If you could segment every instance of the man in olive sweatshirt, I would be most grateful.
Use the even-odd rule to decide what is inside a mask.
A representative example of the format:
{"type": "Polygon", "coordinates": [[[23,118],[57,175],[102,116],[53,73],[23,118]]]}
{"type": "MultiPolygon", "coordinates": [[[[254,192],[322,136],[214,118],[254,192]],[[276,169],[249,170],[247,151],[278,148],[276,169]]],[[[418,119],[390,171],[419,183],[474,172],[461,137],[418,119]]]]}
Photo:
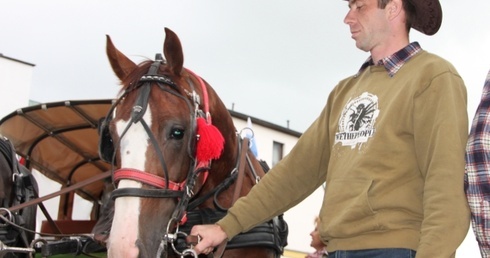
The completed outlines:
{"type": "Polygon", "coordinates": [[[266,175],[247,196],[238,200],[225,217],[214,225],[195,226],[190,233],[201,236],[201,241],[195,247],[196,253],[208,253],[221,242],[264,222],[298,204],[326,181],[325,194],[321,208],[319,230],[323,242],[328,244],[329,257],[374,257],[391,258],[395,257],[442,258],[454,257],[457,248],[465,238],[469,227],[469,210],[463,187],[465,164],[464,154],[468,133],[468,121],[466,103],[466,90],[462,78],[449,62],[422,49],[418,43],[409,41],[410,27],[432,36],[439,30],[442,20],[442,10],[438,0],[348,0],[349,9],[344,21],[349,27],[358,48],[371,54],[356,74],[339,82],[330,94],[326,105],[320,115],[301,137],[291,152],[266,175]]]}

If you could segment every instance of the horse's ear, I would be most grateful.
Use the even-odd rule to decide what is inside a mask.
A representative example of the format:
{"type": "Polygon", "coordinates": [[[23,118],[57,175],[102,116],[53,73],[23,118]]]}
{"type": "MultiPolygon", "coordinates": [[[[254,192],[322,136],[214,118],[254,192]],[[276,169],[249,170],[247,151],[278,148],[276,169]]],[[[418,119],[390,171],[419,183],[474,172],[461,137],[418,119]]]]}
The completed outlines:
{"type": "Polygon", "coordinates": [[[182,48],[180,41],[178,37],[171,29],[165,28],[166,37],[164,43],[164,49],[163,51],[168,64],[175,75],[180,75],[182,71],[183,67],[183,58],[184,60],[182,48]]]}
{"type": "Polygon", "coordinates": [[[123,80],[129,73],[135,69],[136,69],[137,65],[117,49],[115,47],[111,40],[110,36],[106,35],[107,39],[106,48],[107,55],[112,68],[115,73],[120,80],[123,80]]]}

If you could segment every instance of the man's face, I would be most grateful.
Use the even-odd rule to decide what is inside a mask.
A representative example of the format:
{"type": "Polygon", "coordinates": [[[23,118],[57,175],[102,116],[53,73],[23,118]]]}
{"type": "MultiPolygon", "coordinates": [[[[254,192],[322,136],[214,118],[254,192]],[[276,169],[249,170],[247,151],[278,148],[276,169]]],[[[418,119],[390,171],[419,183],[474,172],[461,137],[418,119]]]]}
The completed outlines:
{"type": "Polygon", "coordinates": [[[356,42],[356,46],[360,49],[366,51],[370,51],[386,42],[388,38],[389,30],[388,26],[389,24],[386,8],[382,9],[378,8],[377,0],[349,0],[349,10],[344,20],[345,24],[349,25],[352,37],[356,42]]]}

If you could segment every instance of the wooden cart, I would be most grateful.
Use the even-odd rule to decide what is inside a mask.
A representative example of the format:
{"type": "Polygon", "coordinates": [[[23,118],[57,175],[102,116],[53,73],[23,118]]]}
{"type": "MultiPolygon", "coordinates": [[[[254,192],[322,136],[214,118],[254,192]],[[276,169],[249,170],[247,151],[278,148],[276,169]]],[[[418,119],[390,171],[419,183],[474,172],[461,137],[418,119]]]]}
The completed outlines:
{"type": "MultiPolygon", "coordinates": [[[[37,171],[61,185],[61,189],[52,189],[53,193],[47,196],[42,196],[24,205],[39,205],[46,218],[42,223],[37,242],[33,247],[36,251],[36,257],[40,251],[42,257],[63,253],[74,253],[74,248],[79,249],[81,241],[92,241],[86,239],[98,219],[104,187],[110,180],[111,165],[101,160],[98,153],[98,127],[100,119],[105,117],[112,104],[112,99],[95,100],[63,101],[35,105],[19,109],[0,120],[0,134],[8,138],[13,144],[17,153],[28,169],[37,171]],[[76,194],[94,204],[89,220],[73,220],[74,198],[76,194]],[[53,218],[43,206],[43,201],[60,196],[57,218],[53,218]],[[81,240],[76,238],[74,234],[80,234],[85,236],[81,240]],[[67,239],[62,236],[73,235],[67,239]],[[48,241],[45,236],[51,236],[48,241]],[[74,241],[76,246],[72,248],[74,241]]],[[[41,190],[43,185],[38,185],[41,190]]]]}

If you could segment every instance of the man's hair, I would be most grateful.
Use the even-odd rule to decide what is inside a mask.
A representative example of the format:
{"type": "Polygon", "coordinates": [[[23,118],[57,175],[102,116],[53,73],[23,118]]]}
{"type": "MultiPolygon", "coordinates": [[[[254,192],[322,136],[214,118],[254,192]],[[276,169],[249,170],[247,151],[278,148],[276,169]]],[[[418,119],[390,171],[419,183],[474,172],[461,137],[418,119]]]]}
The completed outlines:
{"type": "MultiPolygon", "coordinates": [[[[416,15],[416,11],[414,5],[408,0],[402,0],[403,4],[403,9],[405,10],[406,16],[406,26],[407,32],[409,32],[411,28],[413,19],[416,15]]],[[[378,0],[378,8],[383,9],[384,9],[389,2],[393,0],[378,0]]]]}
{"type": "Polygon", "coordinates": [[[412,21],[415,19],[416,15],[416,10],[414,5],[408,0],[403,0],[403,7],[405,11],[406,15],[406,27],[408,32],[409,32],[411,27],[412,27],[412,21]]]}
{"type": "Polygon", "coordinates": [[[319,225],[320,221],[319,215],[318,217],[317,215],[314,219],[314,224],[315,228],[319,225]]]}
{"type": "Polygon", "coordinates": [[[391,2],[391,0],[378,0],[378,6],[380,9],[384,9],[389,2],[391,2]]]}

